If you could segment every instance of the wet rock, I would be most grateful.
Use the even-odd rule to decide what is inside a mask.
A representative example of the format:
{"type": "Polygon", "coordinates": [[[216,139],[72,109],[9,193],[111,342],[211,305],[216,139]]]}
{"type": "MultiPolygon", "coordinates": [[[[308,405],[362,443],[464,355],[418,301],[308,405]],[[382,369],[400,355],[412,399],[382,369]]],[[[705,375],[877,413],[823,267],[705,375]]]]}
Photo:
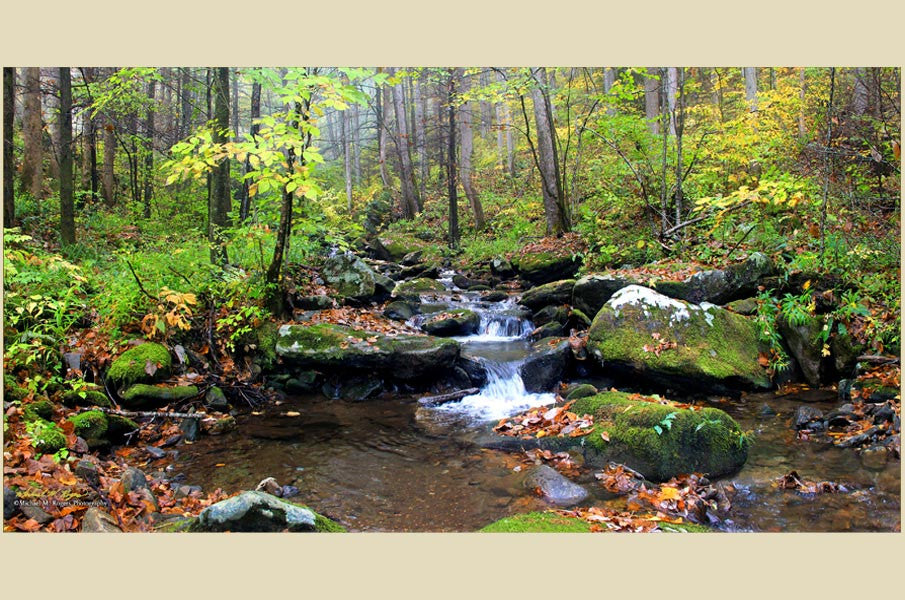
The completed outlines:
{"type": "Polygon", "coordinates": [[[557,256],[547,252],[524,254],[514,259],[513,266],[522,280],[534,286],[570,278],[574,276],[582,265],[581,257],[563,256],[557,256]]]}
{"type": "Polygon", "coordinates": [[[881,430],[875,426],[868,429],[862,433],[852,437],[843,440],[835,444],[837,447],[844,448],[852,448],[861,446],[871,442],[876,434],[881,430]]]}
{"type": "Polygon", "coordinates": [[[480,325],[480,318],[475,312],[465,309],[455,309],[441,312],[427,317],[421,324],[421,329],[430,335],[445,337],[470,335],[476,333],[480,325]]]}
{"type": "Polygon", "coordinates": [[[484,359],[477,357],[462,355],[457,362],[457,366],[461,368],[467,376],[471,385],[479,388],[486,384],[488,378],[488,374],[484,359]]]}
{"type": "Polygon", "coordinates": [[[634,281],[615,277],[609,274],[593,273],[584,276],[576,281],[573,290],[571,304],[593,319],[606,302],[618,291],[623,288],[636,283],[634,281]]]}
{"type": "Polygon", "coordinates": [[[340,397],[344,400],[354,402],[364,401],[380,393],[383,388],[383,380],[372,378],[364,378],[362,379],[356,378],[341,384],[340,389],[340,397]]]}
{"type": "Polygon", "coordinates": [[[771,407],[768,404],[764,403],[758,411],[758,416],[766,418],[776,416],[776,411],[771,407]]]}
{"type": "Polygon", "coordinates": [[[797,430],[808,428],[810,424],[816,421],[823,422],[823,412],[820,410],[814,407],[806,405],[801,405],[795,411],[792,420],[793,427],[797,430]]]}
{"type": "Polygon", "coordinates": [[[23,515],[29,519],[33,519],[42,526],[52,521],[54,517],[35,504],[24,503],[19,508],[23,515]]]}
{"type": "Polygon", "coordinates": [[[544,500],[557,506],[572,506],[585,500],[589,494],[583,487],[574,483],[549,466],[541,465],[531,471],[525,480],[526,487],[539,491],[544,500]]]}
{"type": "Polygon", "coordinates": [[[515,276],[516,272],[509,260],[502,258],[494,258],[490,264],[490,269],[492,274],[502,280],[509,279],[515,276]]]}
{"type": "Polygon", "coordinates": [[[626,370],[653,378],[670,385],[691,387],[717,383],[734,387],[770,388],[769,376],[758,361],[758,333],[755,323],[747,318],[710,304],[697,305],[670,298],[642,286],[632,285],[617,291],[597,314],[588,333],[587,349],[604,369],[626,370]]]}
{"type": "Polygon", "coordinates": [[[816,318],[810,317],[802,324],[797,325],[790,322],[785,318],[781,316],[777,321],[778,328],[790,352],[797,362],[806,382],[813,387],[818,387],[825,376],[825,370],[823,366],[822,348],[823,343],[819,338],[822,328],[821,322],[816,318]]]}
{"type": "Polygon", "coordinates": [[[163,442],[162,447],[170,447],[179,443],[183,438],[183,434],[177,434],[170,436],[163,442]]]}
{"type": "Polygon", "coordinates": [[[566,400],[572,400],[595,395],[599,392],[595,386],[588,384],[577,384],[569,387],[565,397],[566,400]]]}
{"type": "Polygon", "coordinates": [[[83,518],[81,532],[86,533],[122,533],[114,517],[96,507],[90,507],[86,512],[83,518]]]}
{"type": "Polygon", "coordinates": [[[176,498],[182,498],[192,496],[193,494],[197,496],[201,494],[203,490],[200,486],[194,485],[182,485],[176,488],[175,495],[176,498]]]}
{"type": "Polygon", "coordinates": [[[494,291],[482,297],[484,301],[491,302],[501,302],[506,300],[510,297],[509,294],[503,291],[494,291]]]}
{"type": "Polygon", "coordinates": [[[276,343],[276,352],[287,364],[324,371],[339,371],[345,373],[352,371],[382,372],[396,379],[411,380],[429,376],[435,377],[452,369],[460,352],[460,345],[453,340],[431,336],[402,335],[390,336],[375,332],[365,332],[338,325],[317,324],[308,326],[302,325],[283,325],[279,330],[279,336],[276,343]]]}
{"type": "Polygon", "coordinates": [[[304,310],[326,310],[333,307],[333,302],[332,298],[326,295],[315,295],[311,296],[306,296],[297,298],[293,300],[293,304],[296,308],[304,310]]]}
{"type": "Polygon", "coordinates": [[[308,509],[298,506],[269,494],[259,491],[248,491],[208,507],[201,513],[195,526],[195,530],[218,532],[224,531],[245,532],[277,532],[285,530],[296,532],[315,532],[315,513],[308,509]]]}
{"type": "Polygon", "coordinates": [[[851,399],[851,395],[853,380],[849,379],[841,379],[838,383],[837,387],[839,400],[843,402],[847,402],[851,399]]]}
{"type": "Polygon", "coordinates": [[[229,403],[223,391],[219,387],[213,386],[208,389],[208,390],[205,396],[205,405],[212,410],[223,412],[227,412],[230,407],[229,403]]]}
{"type": "Polygon", "coordinates": [[[392,294],[395,297],[409,298],[410,297],[417,298],[420,294],[439,293],[447,291],[443,284],[435,279],[425,278],[417,278],[406,281],[402,281],[396,284],[392,294]]]}
{"type": "Polygon", "coordinates": [[[166,451],[160,449],[160,448],[153,446],[145,446],[145,451],[150,455],[152,459],[160,459],[166,457],[166,451]]]}
{"type": "Polygon", "coordinates": [[[348,252],[335,255],[327,259],[321,272],[325,282],[331,285],[342,298],[360,301],[368,300],[374,297],[378,292],[376,280],[378,275],[370,267],[354,254],[348,252]]]}
{"type": "Polygon", "coordinates": [[[284,385],[287,392],[292,393],[298,393],[302,394],[314,391],[317,387],[318,373],[314,371],[298,371],[295,376],[286,380],[284,385]]]}
{"type": "Polygon", "coordinates": [[[146,476],[141,470],[133,467],[128,467],[121,476],[121,482],[126,493],[141,489],[150,489],[146,476]]]}
{"type": "Polygon", "coordinates": [[[852,423],[853,421],[857,419],[856,415],[850,410],[837,409],[832,411],[825,416],[825,420],[828,427],[846,427],[852,423]]]}
{"type": "Polygon", "coordinates": [[[144,384],[134,384],[121,394],[122,404],[130,408],[157,407],[170,403],[188,399],[199,394],[199,389],[195,386],[184,386],[162,387],[144,384]]]}
{"type": "Polygon", "coordinates": [[[291,485],[283,485],[281,489],[281,497],[286,498],[297,496],[299,495],[300,491],[298,487],[291,485]]]}
{"type": "Polygon", "coordinates": [[[896,411],[888,404],[886,404],[881,406],[873,412],[873,420],[874,424],[878,425],[885,422],[892,422],[896,416],[896,411]]]}
{"type": "Polygon", "coordinates": [[[215,436],[224,434],[236,430],[238,426],[235,417],[231,416],[227,416],[222,418],[212,420],[212,422],[205,423],[205,432],[209,435],[215,436]]]}
{"type": "Polygon", "coordinates": [[[452,278],[453,284],[461,289],[467,290],[478,285],[488,285],[488,282],[484,280],[473,279],[461,274],[455,274],[452,278]]]}
{"type": "Polygon", "coordinates": [[[857,357],[860,356],[864,349],[863,345],[856,342],[848,333],[840,334],[837,332],[830,340],[830,348],[834,366],[836,371],[840,374],[847,375],[851,375],[854,371],[857,361],[857,357]]]}
{"type": "Polygon", "coordinates": [[[199,419],[189,418],[182,420],[179,427],[182,432],[183,439],[190,442],[196,441],[200,432],[199,419]]]}
{"type": "Polygon", "coordinates": [[[531,350],[519,368],[520,374],[524,382],[526,391],[531,392],[547,392],[553,389],[563,378],[571,353],[568,340],[560,338],[545,338],[532,343],[531,350]]]}
{"type": "Polygon", "coordinates": [[[8,487],[4,486],[3,491],[3,509],[4,519],[7,520],[13,518],[19,510],[17,503],[18,502],[18,498],[14,490],[8,487]]]}
{"type": "Polygon", "coordinates": [[[531,337],[532,340],[538,340],[553,337],[560,337],[566,334],[565,329],[561,324],[554,321],[545,324],[537,328],[532,332],[531,337]]]}
{"type": "Polygon", "coordinates": [[[417,251],[410,252],[403,257],[400,263],[405,266],[411,266],[422,262],[423,255],[423,251],[419,250],[415,250],[417,251]]]}
{"type": "Polygon", "coordinates": [[[555,322],[561,326],[565,326],[569,318],[570,310],[565,306],[554,306],[550,305],[543,308],[534,313],[532,317],[532,322],[536,325],[540,326],[548,323],[555,322]]]}
{"type": "Polygon", "coordinates": [[[262,491],[272,495],[280,497],[282,494],[282,488],[274,477],[267,477],[256,485],[255,491],[262,491]]]}
{"type": "Polygon", "coordinates": [[[397,276],[393,276],[397,281],[418,278],[438,279],[440,271],[438,267],[425,264],[420,264],[402,268],[397,276]]]}
{"type": "Polygon", "coordinates": [[[570,304],[572,300],[572,295],[576,282],[573,278],[549,283],[532,288],[523,294],[519,303],[533,311],[538,311],[544,307],[570,304]]]}
{"type": "Polygon", "coordinates": [[[390,319],[400,321],[406,321],[416,314],[416,308],[412,303],[400,300],[396,300],[387,305],[383,313],[384,316],[390,319]]]}

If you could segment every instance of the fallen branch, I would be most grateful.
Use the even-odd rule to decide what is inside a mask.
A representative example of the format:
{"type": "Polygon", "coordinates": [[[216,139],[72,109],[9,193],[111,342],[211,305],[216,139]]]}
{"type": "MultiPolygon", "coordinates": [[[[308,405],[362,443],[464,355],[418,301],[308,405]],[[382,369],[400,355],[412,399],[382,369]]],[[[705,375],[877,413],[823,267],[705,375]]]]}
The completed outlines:
{"type": "Polygon", "coordinates": [[[146,291],[143,285],[135,271],[130,261],[126,260],[127,265],[129,268],[141,292],[146,296],[155,302],[159,302],[159,298],[156,298],[146,291]]]}
{"type": "Polygon", "coordinates": [[[418,403],[427,406],[435,406],[462,399],[466,396],[476,394],[479,392],[479,388],[469,388],[445,394],[420,398],[418,403]]]}
{"type": "Polygon", "coordinates": [[[894,357],[877,355],[862,355],[857,357],[856,362],[869,362],[877,364],[898,363],[901,361],[898,357],[894,357]]]}
{"type": "Polygon", "coordinates": [[[88,408],[87,407],[79,410],[78,412],[97,411],[127,417],[153,417],[183,419],[202,419],[210,416],[203,412],[189,413],[162,411],[130,411],[98,407],[88,408]]]}

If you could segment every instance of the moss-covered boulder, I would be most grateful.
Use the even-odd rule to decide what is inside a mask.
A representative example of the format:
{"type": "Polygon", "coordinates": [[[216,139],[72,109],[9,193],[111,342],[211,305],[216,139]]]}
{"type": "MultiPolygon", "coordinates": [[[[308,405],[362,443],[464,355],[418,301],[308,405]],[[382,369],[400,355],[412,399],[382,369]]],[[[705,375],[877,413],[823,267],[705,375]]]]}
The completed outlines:
{"type": "Polygon", "coordinates": [[[124,391],[121,395],[123,405],[132,408],[152,406],[162,406],[169,403],[188,399],[199,394],[199,389],[195,386],[161,386],[142,384],[135,384],[124,391]]]}
{"type": "Polygon", "coordinates": [[[465,309],[457,309],[428,315],[421,324],[421,329],[428,334],[438,336],[448,337],[449,336],[464,336],[473,334],[477,332],[480,325],[480,318],[475,312],[465,309]]]}
{"type": "Polygon", "coordinates": [[[385,309],[384,308],[383,314],[386,318],[399,321],[406,321],[416,314],[420,309],[416,303],[399,300],[388,303],[385,309]]]}
{"type": "MultiPolygon", "coordinates": [[[[501,519],[482,528],[479,532],[490,533],[588,533],[592,531],[590,523],[578,518],[567,517],[555,512],[532,512],[515,515],[501,519]]],[[[660,530],[667,533],[709,533],[714,531],[706,526],[689,523],[675,524],[663,522],[658,524],[660,530]]]]}
{"type": "Polygon", "coordinates": [[[124,389],[136,383],[150,383],[164,379],[170,375],[172,364],[171,356],[166,347],[160,344],[149,342],[145,342],[126,351],[112,363],[107,373],[107,379],[118,389],[124,389]]]}
{"type": "Polygon", "coordinates": [[[36,400],[25,405],[23,411],[23,417],[26,422],[30,422],[40,419],[47,420],[51,420],[54,412],[54,406],[52,402],[46,398],[41,398],[43,399],[36,400]]]}
{"type": "Polygon", "coordinates": [[[533,288],[524,293],[519,302],[533,311],[536,311],[544,307],[552,305],[561,305],[571,303],[573,290],[576,282],[574,279],[566,279],[541,285],[533,288]]]}
{"type": "Polygon", "coordinates": [[[207,507],[190,527],[191,531],[218,532],[228,531],[237,532],[278,532],[287,530],[291,532],[344,532],[345,528],[308,508],[260,491],[247,491],[207,507]]]}
{"type": "Polygon", "coordinates": [[[614,293],[625,287],[637,283],[634,281],[603,273],[592,273],[582,277],[575,282],[572,293],[571,303],[575,308],[592,317],[598,312],[614,293]]]}
{"type": "Polygon", "coordinates": [[[69,390],[64,393],[62,399],[63,404],[70,407],[95,406],[107,408],[112,408],[112,403],[105,393],[97,386],[91,385],[88,389],[69,390]]]}
{"type": "Polygon", "coordinates": [[[352,253],[342,253],[331,257],[326,260],[321,273],[325,281],[333,287],[341,297],[360,301],[364,301],[379,295],[388,295],[390,290],[387,290],[387,278],[380,276],[359,258],[352,253]]]}
{"type": "Polygon", "coordinates": [[[388,259],[394,262],[401,262],[406,256],[419,250],[423,250],[426,244],[409,236],[397,233],[383,235],[378,238],[379,244],[385,252],[388,259]]]}
{"type": "Polygon", "coordinates": [[[775,273],[776,269],[771,259],[762,253],[753,253],[747,258],[726,268],[700,271],[681,281],[661,281],[655,284],[655,289],[665,295],[695,303],[708,302],[723,304],[732,300],[744,298],[756,294],[759,282],[775,273]]]}
{"type": "Polygon", "coordinates": [[[13,375],[6,373],[4,375],[4,400],[7,402],[20,401],[27,396],[28,392],[22,385],[21,387],[13,375]]]}
{"type": "Polygon", "coordinates": [[[565,399],[568,400],[578,400],[576,399],[592,396],[598,394],[598,391],[596,387],[590,384],[577,384],[569,387],[565,394],[565,399]]]}
{"type": "Polygon", "coordinates": [[[344,326],[329,324],[309,325],[284,325],[280,327],[275,351],[284,361],[300,367],[328,371],[378,371],[396,379],[409,380],[430,377],[434,378],[454,367],[460,352],[460,344],[452,340],[432,336],[412,335],[401,335],[391,336],[380,333],[355,330],[344,326]]]}
{"type": "Polygon", "coordinates": [[[104,412],[93,410],[74,415],[68,418],[68,421],[72,423],[74,427],[74,433],[88,442],[90,446],[98,445],[97,443],[104,439],[108,429],[108,419],[104,412]]]}
{"type": "Polygon", "coordinates": [[[697,305],[669,298],[643,286],[632,285],[618,291],[597,314],[589,331],[587,348],[604,368],[627,369],[670,384],[699,388],[714,384],[723,384],[735,387],[769,388],[771,384],[768,375],[758,361],[759,346],[756,328],[753,320],[706,303],[697,305]]]}
{"type": "Polygon", "coordinates": [[[518,256],[511,263],[521,279],[531,285],[536,286],[560,280],[572,278],[582,265],[581,257],[561,256],[548,252],[539,252],[518,256]]]}
{"type": "Polygon", "coordinates": [[[441,293],[446,290],[445,286],[440,282],[434,279],[426,278],[418,278],[400,282],[396,284],[392,296],[399,297],[416,296],[427,293],[441,293]]]}
{"type": "Polygon", "coordinates": [[[62,430],[56,423],[42,419],[37,419],[29,424],[28,429],[33,445],[38,452],[52,454],[68,446],[66,436],[62,430]]]}

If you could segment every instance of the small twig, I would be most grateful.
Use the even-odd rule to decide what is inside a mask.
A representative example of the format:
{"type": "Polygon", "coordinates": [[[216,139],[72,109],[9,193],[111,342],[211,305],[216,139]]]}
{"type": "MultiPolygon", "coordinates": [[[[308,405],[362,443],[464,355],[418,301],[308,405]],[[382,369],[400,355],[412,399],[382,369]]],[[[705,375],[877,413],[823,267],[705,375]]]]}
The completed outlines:
{"type": "Polygon", "coordinates": [[[190,286],[192,285],[192,282],[183,274],[177,271],[171,267],[172,266],[167,265],[168,270],[169,270],[174,274],[181,278],[190,286]]]}
{"type": "Polygon", "coordinates": [[[144,418],[149,417],[153,418],[158,417],[180,419],[201,419],[210,416],[205,412],[190,413],[159,411],[132,411],[113,409],[101,407],[94,407],[92,408],[83,408],[78,411],[79,413],[89,411],[100,411],[108,414],[112,414],[127,417],[135,417],[144,418]]]}
{"type": "Polygon", "coordinates": [[[156,298],[146,291],[143,285],[135,271],[130,261],[126,260],[126,262],[132,274],[135,279],[140,290],[143,294],[155,302],[159,302],[159,298],[156,298]]]}

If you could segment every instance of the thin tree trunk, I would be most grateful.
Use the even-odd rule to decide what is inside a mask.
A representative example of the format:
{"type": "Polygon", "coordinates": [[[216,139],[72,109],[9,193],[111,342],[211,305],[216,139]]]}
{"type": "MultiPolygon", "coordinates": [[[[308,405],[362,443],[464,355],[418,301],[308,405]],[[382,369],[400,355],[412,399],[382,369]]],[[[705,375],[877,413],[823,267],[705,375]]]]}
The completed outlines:
{"type": "Polygon", "coordinates": [[[448,241],[450,248],[454,249],[458,248],[459,238],[458,215],[457,180],[456,166],[455,121],[455,109],[454,105],[455,87],[457,75],[455,71],[450,70],[446,98],[448,123],[447,130],[447,154],[446,158],[447,172],[447,184],[449,208],[448,221],[448,241]]]}
{"type": "MultiPolygon", "coordinates": [[[[352,164],[351,135],[349,123],[350,118],[348,110],[344,110],[339,113],[341,134],[341,141],[343,154],[344,170],[345,188],[347,200],[347,208],[350,215],[353,209],[352,186],[352,164]]],[[[348,86],[348,79],[344,76],[344,83],[348,86]]]]}
{"type": "Polygon", "coordinates": [[[181,102],[179,135],[180,139],[187,137],[190,131],[191,117],[191,91],[190,87],[191,83],[191,67],[181,68],[180,81],[180,98],[181,102]]]}
{"type": "Polygon", "coordinates": [[[676,136],[676,107],[677,85],[677,67],[669,67],[665,69],[667,85],[667,104],[669,115],[669,131],[672,136],[676,136]]]}
{"type": "Polygon", "coordinates": [[[675,225],[679,225],[683,219],[682,215],[683,211],[683,154],[683,140],[685,116],[685,100],[684,95],[685,75],[683,67],[675,68],[676,90],[676,107],[672,113],[674,122],[676,129],[676,147],[677,153],[675,171],[676,175],[675,210],[675,225]]]}
{"type": "MultiPolygon", "coordinates": [[[[115,124],[113,120],[109,115],[105,114],[103,124],[103,146],[104,144],[103,157],[102,192],[105,203],[108,207],[114,206],[115,200],[115,189],[114,166],[116,151],[115,124]]],[[[104,75],[109,76],[109,71],[104,75]]]]}
{"type": "Polygon", "coordinates": [[[807,133],[806,129],[805,114],[806,82],[806,71],[804,67],[801,67],[799,71],[799,96],[800,104],[798,118],[798,124],[799,136],[801,140],[805,139],[807,133]]]}
{"type": "Polygon", "coordinates": [[[656,73],[657,69],[649,66],[648,71],[649,75],[644,79],[645,99],[645,114],[651,133],[655,135],[659,134],[659,122],[660,110],[659,91],[660,83],[651,74],[656,73]]]}
{"type": "MultiPolygon", "coordinates": [[[[60,148],[60,124],[59,119],[51,119],[49,122],[49,129],[48,160],[49,173],[51,178],[59,181],[60,177],[60,148]]],[[[56,115],[60,114],[60,95],[59,68],[52,68],[46,70],[45,74],[52,92],[48,95],[42,94],[42,100],[44,100],[49,114],[56,115]]]]}
{"type": "MultiPolygon", "coordinates": [[[[482,139],[486,139],[492,123],[491,104],[485,99],[481,99],[479,102],[481,119],[480,124],[480,135],[482,139]]],[[[488,73],[486,69],[481,71],[480,78],[480,84],[482,88],[487,86],[489,84],[488,73]]]]}
{"type": "Polygon", "coordinates": [[[415,111],[415,121],[414,125],[415,137],[415,142],[418,159],[419,173],[419,197],[423,198],[425,194],[425,188],[428,176],[428,165],[426,149],[425,124],[425,112],[424,95],[422,91],[422,84],[420,79],[414,83],[413,100],[415,111]]]}
{"type": "Polygon", "coordinates": [[[758,110],[757,101],[757,81],[756,68],[752,67],[745,67],[742,69],[745,82],[745,95],[751,112],[755,112],[758,110]]]}
{"type": "MultiPolygon", "coordinates": [[[[414,181],[414,176],[412,167],[405,108],[404,104],[402,83],[396,83],[393,87],[393,99],[396,121],[397,150],[400,158],[400,176],[402,192],[403,212],[405,218],[410,218],[419,212],[420,208],[414,181]]],[[[390,75],[395,74],[395,68],[390,68],[390,75]]]]}
{"type": "Polygon", "coordinates": [[[147,137],[145,152],[144,171],[143,175],[144,181],[144,218],[149,219],[151,216],[151,206],[153,191],[152,181],[153,167],[153,160],[155,129],[154,115],[155,111],[155,103],[156,81],[151,79],[148,88],[148,95],[150,102],[146,119],[145,128],[145,133],[147,137]]]}
{"type": "Polygon", "coordinates": [[[229,70],[231,71],[231,115],[233,135],[237,140],[239,134],[239,74],[237,69],[234,68],[229,70]]]}
{"type": "MultiPolygon", "coordinates": [[[[387,94],[386,88],[382,86],[378,86],[376,91],[375,108],[378,130],[378,151],[379,173],[385,190],[390,192],[390,185],[386,162],[387,130],[388,126],[387,119],[388,115],[386,98],[387,94]]],[[[382,68],[378,67],[378,73],[382,72],[382,68]]]]}
{"type": "Polygon", "coordinates": [[[830,151],[830,146],[832,138],[832,116],[835,86],[835,82],[836,68],[830,68],[830,86],[826,117],[826,138],[824,152],[824,185],[820,224],[820,253],[821,265],[824,265],[825,253],[825,232],[828,203],[828,192],[831,173],[832,161],[830,151]]]}
{"type": "MultiPolygon", "coordinates": [[[[97,165],[97,119],[92,115],[90,110],[86,110],[83,114],[85,121],[85,143],[86,147],[85,160],[87,164],[88,184],[91,202],[96,202],[98,198],[99,180],[97,165]]],[[[90,86],[95,80],[95,69],[91,67],[86,67],[83,71],[86,87],[90,86]]]]}
{"type": "Polygon", "coordinates": [[[28,66],[25,70],[25,84],[23,126],[23,134],[24,148],[20,191],[29,193],[36,200],[43,198],[43,151],[42,134],[43,130],[41,94],[41,77],[40,68],[28,66]]]}
{"type": "MultiPolygon", "coordinates": [[[[615,82],[615,69],[612,67],[605,67],[604,70],[603,77],[604,93],[608,95],[610,92],[615,82]]],[[[612,116],[616,114],[616,109],[612,106],[607,107],[606,115],[612,116]]]]}
{"type": "MultiPolygon", "coordinates": [[[[224,158],[213,170],[211,180],[211,188],[209,212],[209,240],[211,247],[211,262],[223,266],[228,262],[228,255],[223,237],[222,230],[228,226],[228,214],[231,208],[231,200],[229,190],[230,163],[228,158],[224,158]]],[[[213,143],[223,143],[227,141],[227,137],[223,132],[229,128],[229,69],[225,67],[217,67],[213,83],[212,93],[215,104],[214,113],[215,129],[212,137],[213,143]]]]}
{"type": "MultiPolygon", "coordinates": [[[[258,82],[253,82],[252,86],[250,116],[250,134],[253,140],[257,134],[260,126],[256,121],[260,118],[261,102],[261,84],[258,82]]],[[[243,186],[242,199],[240,205],[240,218],[243,222],[249,217],[250,207],[249,180],[243,179],[243,186]]],[[[245,175],[251,171],[250,158],[246,157],[244,168],[245,175]]]]}
{"type": "Polygon", "coordinates": [[[358,103],[353,103],[352,108],[352,135],[354,148],[353,151],[353,173],[356,186],[361,184],[361,147],[360,124],[360,111],[358,103]]]}
{"type": "Polygon", "coordinates": [[[60,204],[61,218],[60,225],[61,241],[63,245],[75,244],[74,206],[73,197],[72,123],[72,102],[71,79],[69,67],[60,67],[58,80],[60,93],[59,116],[59,142],[60,204]]]}
{"type": "Polygon", "coordinates": [[[3,67],[3,161],[4,165],[3,174],[3,226],[8,228],[15,226],[15,214],[14,185],[13,181],[15,169],[14,160],[13,135],[13,126],[15,107],[15,69],[11,67],[3,67]]]}
{"type": "MultiPolygon", "coordinates": [[[[668,103],[666,98],[667,92],[667,86],[661,84],[660,89],[660,100],[659,104],[661,108],[660,114],[662,147],[661,164],[661,228],[660,235],[662,239],[669,226],[668,218],[667,165],[668,135],[668,103]]],[[[666,81],[667,76],[665,68],[660,68],[660,79],[661,83],[666,81]]]]}
{"type": "Polygon", "coordinates": [[[537,165],[541,176],[546,222],[546,231],[548,235],[560,235],[569,230],[567,213],[565,209],[563,193],[559,170],[552,118],[552,111],[546,89],[547,83],[545,67],[532,69],[537,82],[532,91],[532,95],[537,133],[537,165]]]}
{"type": "Polygon", "coordinates": [[[866,114],[868,110],[869,100],[868,72],[863,68],[857,67],[853,69],[854,83],[854,88],[852,104],[852,109],[855,114],[860,116],[866,114]]]}
{"type": "MultiPolygon", "coordinates": [[[[460,119],[461,141],[461,174],[462,185],[473,212],[477,231],[483,231],[486,225],[483,208],[474,186],[472,167],[473,140],[472,113],[473,103],[467,102],[461,105],[460,119]]],[[[462,82],[460,88],[463,95],[468,93],[470,86],[470,80],[464,76],[464,70],[460,68],[454,71],[454,77],[462,82]]],[[[453,97],[450,101],[456,101],[453,97]]]]}

